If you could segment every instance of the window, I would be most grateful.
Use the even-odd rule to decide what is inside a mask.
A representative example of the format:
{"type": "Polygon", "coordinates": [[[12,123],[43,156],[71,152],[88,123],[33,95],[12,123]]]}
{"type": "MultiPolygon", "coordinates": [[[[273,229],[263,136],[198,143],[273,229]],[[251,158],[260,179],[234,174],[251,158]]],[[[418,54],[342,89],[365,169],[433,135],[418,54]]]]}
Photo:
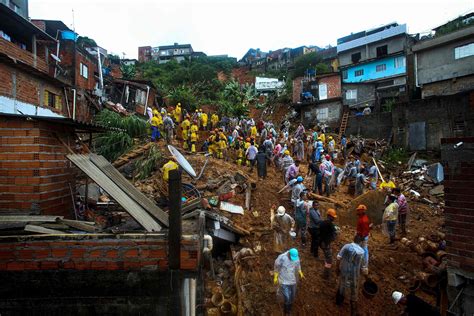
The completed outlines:
{"type": "Polygon", "coordinates": [[[348,74],[347,70],[344,70],[342,73],[343,80],[344,79],[348,79],[348,74]]]}
{"type": "Polygon", "coordinates": [[[354,77],[362,76],[364,74],[364,70],[362,69],[358,69],[360,70],[356,70],[354,75],[356,76],[354,77]]]}
{"type": "Polygon", "coordinates": [[[360,61],[361,57],[361,52],[358,52],[351,55],[352,64],[353,63],[358,63],[356,62],[360,61]]]}
{"type": "Polygon", "coordinates": [[[386,64],[379,64],[381,65],[376,65],[376,72],[381,72],[386,70],[386,64]]]}
{"type": "Polygon", "coordinates": [[[82,63],[80,63],[80,75],[85,78],[88,79],[88,69],[87,65],[86,65],[82,63]]]}
{"type": "Polygon", "coordinates": [[[319,87],[319,100],[324,100],[328,98],[327,93],[327,84],[320,84],[319,87]]]}
{"type": "Polygon", "coordinates": [[[60,95],[57,95],[47,90],[44,90],[44,103],[43,105],[48,107],[52,107],[59,110],[62,110],[62,99],[60,95]]]}
{"type": "Polygon", "coordinates": [[[387,45],[382,45],[384,46],[377,47],[376,50],[376,56],[379,57],[386,56],[388,54],[387,45]]]}
{"type": "Polygon", "coordinates": [[[395,65],[394,63],[395,68],[404,68],[406,64],[405,57],[406,56],[399,56],[394,59],[395,65]]]}
{"type": "Polygon", "coordinates": [[[320,120],[327,120],[328,118],[328,108],[320,108],[322,109],[317,109],[316,111],[317,115],[317,119],[320,120]]]}
{"type": "Polygon", "coordinates": [[[454,51],[455,53],[455,59],[466,58],[464,57],[473,56],[474,54],[474,43],[469,43],[471,44],[463,45],[465,46],[456,47],[454,51]]]}
{"type": "Polygon", "coordinates": [[[144,105],[146,100],[146,92],[141,90],[136,90],[135,101],[136,103],[144,105]]]}
{"type": "Polygon", "coordinates": [[[350,89],[352,90],[347,90],[346,93],[346,99],[349,100],[356,100],[357,98],[357,90],[355,89],[350,89]]]}

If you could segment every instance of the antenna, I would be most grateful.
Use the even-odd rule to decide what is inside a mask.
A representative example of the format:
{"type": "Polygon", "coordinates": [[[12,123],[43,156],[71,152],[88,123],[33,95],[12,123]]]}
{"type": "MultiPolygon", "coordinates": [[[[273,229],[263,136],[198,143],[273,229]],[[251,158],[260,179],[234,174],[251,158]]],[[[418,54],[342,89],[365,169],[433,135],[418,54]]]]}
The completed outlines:
{"type": "Polygon", "coordinates": [[[75,33],[75,22],[74,9],[72,9],[72,19],[73,23],[72,21],[73,32],[75,33]]]}

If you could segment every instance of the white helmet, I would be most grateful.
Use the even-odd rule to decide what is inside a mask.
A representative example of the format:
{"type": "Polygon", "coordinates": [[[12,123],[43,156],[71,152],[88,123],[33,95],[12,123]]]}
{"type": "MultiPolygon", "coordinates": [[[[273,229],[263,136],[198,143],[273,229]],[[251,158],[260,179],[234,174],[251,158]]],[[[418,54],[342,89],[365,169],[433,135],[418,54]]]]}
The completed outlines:
{"type": "Polygon", "coordinates": [[[277,209],[277,215],[279,216],[283,216],[285,214],[286,210],[283,206],[279,206],[277,209]]]}
{"type": "Polygon", "coordinates": [[[395,291],[392,293],[392,297],[394,304],[398,304],[398,303],[403,296],[403,294],[401,292],[395,291]]]}

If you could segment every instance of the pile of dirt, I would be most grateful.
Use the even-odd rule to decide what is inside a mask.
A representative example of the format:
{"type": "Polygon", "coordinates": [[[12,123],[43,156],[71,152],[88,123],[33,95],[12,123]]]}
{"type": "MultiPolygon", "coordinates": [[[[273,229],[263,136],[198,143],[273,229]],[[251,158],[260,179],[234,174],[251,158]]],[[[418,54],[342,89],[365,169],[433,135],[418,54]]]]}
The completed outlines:
{"type": "MultiPolygon", "coordinates": [[[[273,233],[270,227],[270,211],[272,204],[286,206],[289,214],[293,216],[293,209],[289,199],[289,193],[277,193],[283,186],[282,174],[273,167],[268,167],[268,177],[262,181],[257,178],[256,168],[251,174],[248,167],[239,166],[232,162],[208,157],[209,160],[201,178],[197,181],[185,176],[183,182],[187,181],[198,187],[205,187],[214,180],[241,173],[251,182],[256,184],[251,196],[251,208],[242,215],[225,213],[233,222],[248,230],[251,234],[240,239],[240,244],[236,245],[234,254],[244,247],[251,249],[254,253],[246,259],[233,259],[231,251],[224,257],[216,259],[217,280],[207,275],[206,299],[208,311],[213,314],[217,310],[210,301],[217,287],[222,288],[225,299],[229,299],[240,309],[243,315],[280,315],[282,308],[277,299],[277,288],[273,283],[273,265],[277,255],[273,250],[273,233]]],[[[370,300],[359,293],[359,308],[362,315],[399,315],[399,310],[391,301],[391,292],[397,290],[407,293],[417,272],[422,270],[422,259],[414,250],[398,241],[395,245],[388,245],[388,238],[382,232],[380,225],[375,225],[371,233],[369,241],[370,260],[369,265],[369,276],[378,286],[378,294],[370,300]]],[[[350,313],[349,300],[341,307],[335,306],[335,294],[337,283],[335,273],[329,281],[322,280],[323,263],[322,259],[316,259],[310,254],[309,243],[304,247],[296,240],[291,244],[300,251],[301,263],[306,278],[300,282],[294,310],[294,315],[346,315],[350,313]]],[[[347,194],[347,186],[340,186],[331,197],[344,204],[347,208],[338,207],[332,203],[320,202],[323,215],[328,207],[336,207],[341,217],[348,219],[336,224],[340,225],[340,234],[332,246],[334,261],[337,253],[344,244],[351,242],[355,233],[355,216],[354,205],[361,202],[347,194]]],[[[430,205],[409,201],[410,213],[407,226],[408,230],[407,238],[413,240],[428,236],[434,231],[439,230],[443,224],[442,210],[433,211],[430,205]]],[[[188,159],[198,174],[206,159],[203,155],[188,155],[188,159]]],[[[228,201],[234,204],[245,206],[245,193],[237,193],[228,201]]],[[[434,304],[434,296],[419,290],[416,294],[434,304]]],[[[203,197],[209,198],[217,194],[213,190],[203,189],[201,193],[203,197]]],[[[383,209],[369,213],[375,223],[381,222],[374,217],[382,215],[383,209]]],[[[161,178],[159,172],[145,182],[152,182],[161,178]]],[[[304,184],[311,189],[311,179],[307,178],[304,184]]],[[[302,173],[306,174],[307,166],[302,164],[302,173]]],[[[153,185],[148,185],[147,189],[153,190],[153,185]]]]}

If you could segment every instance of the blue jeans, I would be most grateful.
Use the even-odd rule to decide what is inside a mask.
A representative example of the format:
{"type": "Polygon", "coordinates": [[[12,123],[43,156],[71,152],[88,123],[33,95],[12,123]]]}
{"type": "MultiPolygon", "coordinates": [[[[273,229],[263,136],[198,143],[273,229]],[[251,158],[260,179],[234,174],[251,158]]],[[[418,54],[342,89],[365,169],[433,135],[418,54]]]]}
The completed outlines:
{"type": "Polygon", "coordinates": [[[395,237],[396,229],[396,221],[387,221],[387,229],[390,237],[393,238],[395,237]]]}
{"type": "Polygon", "coordinates": [[[296,294],[296,284],[289,285],[281,284],[281,291],[283,295],[284,301],[284,305],[285,313],[290,313],[292,304],[294,302],[296,294]]]}
{"type": "Polygon", "coordinates": [[[152,131],[151,140],[154,141],[160,138],[160,133],[158,127],[154,126],[151,126],[152,131]]]}
{"type": "Polygon", "coordinates": [[[368,236],[366,236],[365,238],[364,236],[364,240],[361,245],[364,250],[364,261],[365,261],[362,267],[363,268],[368,268],[369,259],[368,242],[368,236]]]}

